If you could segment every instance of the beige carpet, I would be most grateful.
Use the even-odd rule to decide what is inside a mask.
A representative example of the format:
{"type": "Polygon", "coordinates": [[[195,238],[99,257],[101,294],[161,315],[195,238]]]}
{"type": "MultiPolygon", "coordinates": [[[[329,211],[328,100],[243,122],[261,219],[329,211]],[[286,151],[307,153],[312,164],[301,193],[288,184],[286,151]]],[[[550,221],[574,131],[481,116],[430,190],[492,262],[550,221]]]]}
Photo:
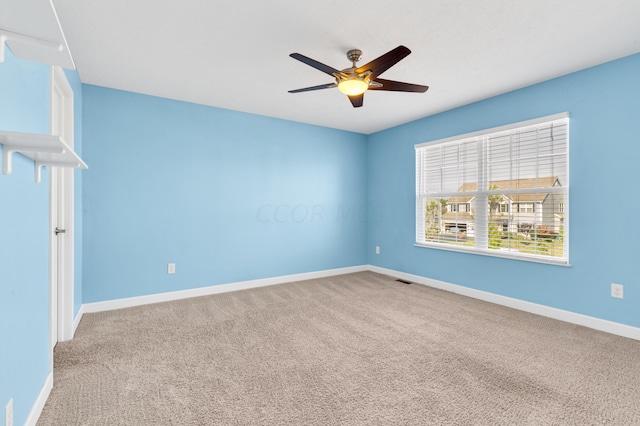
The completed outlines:
{"type": "Polygon", "coordinates": [[[95,314],[84,315],[74,341],[58,344],[55,351],[54,386],[38,425],[431,425],[619,425],[640,424],[640,342],[552,320],[418,285],[401,284],[386,276],[365,272],[95,314]]]}

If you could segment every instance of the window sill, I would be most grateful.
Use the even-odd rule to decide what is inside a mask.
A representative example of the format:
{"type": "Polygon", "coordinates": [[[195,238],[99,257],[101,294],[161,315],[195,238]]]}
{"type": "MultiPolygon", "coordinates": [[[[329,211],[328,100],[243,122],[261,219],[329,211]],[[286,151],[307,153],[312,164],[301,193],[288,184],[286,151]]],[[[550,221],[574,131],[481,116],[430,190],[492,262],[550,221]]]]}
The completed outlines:
{"type": "Polygon", "coordinates": [[[473,249],[445,244],[431,243],[415,243],[414,246],[418,247],[450,251],[486,256],[503,258],[513,260],[547,264],[558,266],[569,267],[573,266],[565,259],[560,259],[556,260],[540,256],[528,255],[515,255],[512,253],[507,253],[496,250],[483,250],[473,249]]]}

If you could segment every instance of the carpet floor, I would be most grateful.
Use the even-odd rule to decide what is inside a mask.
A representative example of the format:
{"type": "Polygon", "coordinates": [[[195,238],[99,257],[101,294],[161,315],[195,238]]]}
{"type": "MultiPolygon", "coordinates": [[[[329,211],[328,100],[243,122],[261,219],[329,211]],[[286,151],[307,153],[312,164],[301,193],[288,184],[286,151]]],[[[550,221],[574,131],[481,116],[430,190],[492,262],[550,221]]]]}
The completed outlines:
{"type": "Polygon", "coordinates": [[[416,284],[406,285],[380,274],[364,272],[85,315],[72,341],[57,344],[54,355],[54,387],[37,425],[601,425],[640,425],[640,342],[530,314],[416,284]]]}

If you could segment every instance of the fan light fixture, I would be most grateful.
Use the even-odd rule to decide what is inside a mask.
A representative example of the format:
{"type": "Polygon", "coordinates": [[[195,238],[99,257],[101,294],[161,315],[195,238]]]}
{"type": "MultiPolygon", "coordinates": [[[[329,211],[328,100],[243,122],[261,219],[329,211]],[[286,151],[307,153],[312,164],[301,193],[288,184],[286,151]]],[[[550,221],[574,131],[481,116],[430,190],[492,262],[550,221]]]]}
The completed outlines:
{"type": "Polygon", "coordinates": [[[368,88],[369,84],[365,81],[356,77],[357,78],[353,78],[345,79],[339,82],[338,87],[341,92],[349,96],[355,96],[363,94],[368,88]]]}

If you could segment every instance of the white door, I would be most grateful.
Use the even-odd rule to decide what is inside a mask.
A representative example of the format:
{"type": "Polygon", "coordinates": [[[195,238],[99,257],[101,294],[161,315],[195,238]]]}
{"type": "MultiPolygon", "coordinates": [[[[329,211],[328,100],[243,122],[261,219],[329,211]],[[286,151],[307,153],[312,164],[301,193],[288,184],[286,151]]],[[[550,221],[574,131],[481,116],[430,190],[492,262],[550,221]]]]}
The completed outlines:
{"type": "MultiPolygon", "coordinates": [[[[73,292],[74,288],[73,265],[73,170],[68,168],[50,167],[50,342],[52,351],[57,342],[71,339],[73,334],[73,292]]],[[[58,135],[73,149],[73,92],[62,70],[58,67],[51,67],[51,117],[50,128],[51,134],[58,135]]]]}

